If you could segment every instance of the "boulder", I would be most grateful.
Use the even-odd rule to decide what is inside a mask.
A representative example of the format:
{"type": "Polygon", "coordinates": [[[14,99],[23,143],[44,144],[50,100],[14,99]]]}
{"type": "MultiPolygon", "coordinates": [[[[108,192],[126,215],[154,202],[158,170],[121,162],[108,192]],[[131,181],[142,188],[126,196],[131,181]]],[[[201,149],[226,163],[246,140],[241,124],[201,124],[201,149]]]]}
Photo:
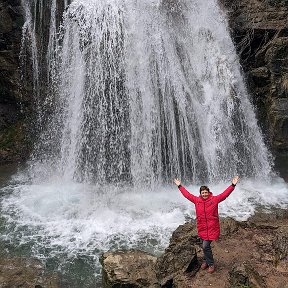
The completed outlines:
{"type": "Polygon", "coordinates": [[[156,268],[157,277],[161,287],[173,287],[181,287],[181,283],[185,282],[185,276],[183,279],[183,274],[188,273],[190,275],[196,273],[199,269],[199,265],[196,250],[196,246],[200,244],[200,240],[197,234],[195,224],[187,223],[179,226],[174,232],[171,237],[169,245],[162,256],[157,259],[156,268]]]}
{"type": "Polygon", "coordinates": [[[146,287],[153,288],[158,288],[159,286],[157,282],[156,276],[154,268],[157,258],[142,251],[134,250],[127,251],[107,252],[103,254],[100,261],[103,267],[103,288],[122,288],[126,287],[135,288],[142,288],[146,287]]]}
{"type": "Polygon", "coordinates": [[[245,287],[262,288],[266,288],[267,286],[264,279],[253,267],[253,266],[247,263],[238,266],[234,266],[229,273],[229,282],[230,286],[229,288],[245,287]]]}

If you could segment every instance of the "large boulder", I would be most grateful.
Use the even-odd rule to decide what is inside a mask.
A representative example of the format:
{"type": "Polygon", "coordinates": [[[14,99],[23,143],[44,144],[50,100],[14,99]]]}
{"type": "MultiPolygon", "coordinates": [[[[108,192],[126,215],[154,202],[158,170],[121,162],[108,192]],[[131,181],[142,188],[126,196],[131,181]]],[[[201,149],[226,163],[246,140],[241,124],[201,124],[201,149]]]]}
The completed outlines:
{"type": "Polygon", "coordinates": [[[174,232],[170,240],[170,244],[164,252],[158,259],[146,253],[137,250],[110,252],[104,253],[100,260],[103,267],[103,284],[104,288],[121,288],[126,287],[137,288],[148,287],[150,288],[167,287],[183,288],[190,281],[189,278],[193,276],[199,269],[199,264],[197,258],[197,248],[200,243],[194,224],[187,223],[178,227],[174,232]]]}
{"type": "Polygon", "coordinates": [[[197,247],[200,243],[200,239],[197,235],[197,232],[194,225],[190,223],[185,223],[187,224],[181,225],[177,228],[172,235],[169,245],[165,251],[162,256],[157,259],[156,268],[157,277],[162,287],[172,287],[172,283],[174,287],[182,287],[187,280],[185,276],[185,273],[190,276],[195,273],[199,270],[199,265],[197,257],[197,247]]]}
{"type": "Polygon", "coordinates": [[[142,288],[146,287],[153,288],[158,288],[159,286],[157,281],[155,272],[154,268],[157,258],[144,252],[136,250],[130,250],[132,251],[127,251],[107,252],[103,254],[100,261],[103,267],[103,284],[104,288],[125,288],[123,287],[132,288],[142,288]]]}

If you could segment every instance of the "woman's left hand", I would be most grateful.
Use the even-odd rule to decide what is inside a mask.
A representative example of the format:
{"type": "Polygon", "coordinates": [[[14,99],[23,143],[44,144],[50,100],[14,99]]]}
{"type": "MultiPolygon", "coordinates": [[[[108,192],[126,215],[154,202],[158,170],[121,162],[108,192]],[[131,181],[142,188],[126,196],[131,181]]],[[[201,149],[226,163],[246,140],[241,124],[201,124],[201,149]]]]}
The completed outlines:
{"type": "Polygon", "coordinates": [[[235,185],[237,184],[240,178],[239,176],[235,176],[232,180],[232,184],[235,185]]]}

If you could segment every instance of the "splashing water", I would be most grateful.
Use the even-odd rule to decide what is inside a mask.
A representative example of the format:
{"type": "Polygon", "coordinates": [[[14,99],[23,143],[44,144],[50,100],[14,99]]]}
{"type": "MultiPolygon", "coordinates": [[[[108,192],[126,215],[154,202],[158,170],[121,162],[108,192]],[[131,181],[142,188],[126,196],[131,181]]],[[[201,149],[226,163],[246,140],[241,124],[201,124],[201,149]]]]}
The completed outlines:
{"type": "MultiPolygon", "coordinates": [[[[65,12],[58,39],[56,35],[55,20],[51,20],[50,34],[47,55],[49,85],[53,95],[49,95],[52,107],[47,107],[47,98],[43,104],[40,113],[50,108],[51,113],[34,153],[32,172],[45,178],[59,175],[64,180],[91,183],[108,183],[131,182],[137,186],[151,185],[155,182],[163,183],[177,175],[195,182],[229,179],[231,175],[240,174],[244,177],[263,177],[267,180],[271,174],[271,161],[260,132],[241,75],[236,53],[228,32],[225,19],[214,1],[208,4],[200,1],[126,1],[106,0],[102,1],[73,1],[65,12]]],[[[53,1],[51,8],[54,16],[56,8],[53,1]]]]}
{"type": "Polygon", "coordinates": [[[91,256],[96,262],[96,273],[101,273],[97,260],[100,253],[110,249],[134,247],[157,253],[167,245],[171,233],[178,225],[195,216],[191,204],[169,185],[174,177],[180,177],[184,183],[194,183],[187,188],[197,194],[197,183],[210,183],[215,194],[223,192],[233,175],[240,175],[243,180],[229,199],[221,204],[221,215],[243,220],[253,213],[256,205],[286,207],[288,200],[288,189],[283,180],[273,177],[271,156],[265,146],[241,73],[237,56],[228,31],[226,19],[214,0],[203,1],[173,0],[164,1],[148,0],[83,0],[65,1],[61,4],[65,10],[62,21],[57,20],[57,12],[61,1],[51,0],[44,5],[41,0],[25,1],[26,21],[23,30],[23,52],[25,43],[31,43],[38,117],[37,124],[40,128],[34,151],[26,171],[19,173],[12,184],[2,189],[2,214],[10,225],[6,237],[25,243],[33,242],[33,253],[40,258],[53,258],[66,253],[65,259],[82,255],[91,256]],[[45,35],[43,22],[48,21],[41,10],[44,6],[50,8],[49,29],[47,38],[43,36],[41,47],[37,47],[37,26],[39,35],[45,35]],[[46,82],[47,90],[42,96],[39,82],[46,82]]]}

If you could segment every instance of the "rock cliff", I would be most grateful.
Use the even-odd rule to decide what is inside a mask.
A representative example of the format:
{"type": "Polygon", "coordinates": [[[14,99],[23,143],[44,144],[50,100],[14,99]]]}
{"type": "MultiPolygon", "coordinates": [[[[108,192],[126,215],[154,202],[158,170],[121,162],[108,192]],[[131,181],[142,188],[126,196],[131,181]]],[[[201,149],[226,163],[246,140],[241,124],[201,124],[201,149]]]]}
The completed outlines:
{"type": "Polygon", "coordinates": [[[267,141],[276,158],[279,170],[283,169],[283,177],[287,177],[287,170],[284,172],[288,157],[288,16],[288,0],[241,0],[237,1],[225,0],[219,0],[227,12],[231,29],[231,33],[238,51],[252,99],[256,107],[256,111],[258,115],[259,123],[262,128],[267,141]]]}
{"type": "Polygon", "coordinates": [[[20,59],[22,28],[24,22],[24,18],[20,0],[0,0],[0,163],[21,161],[27,154],[27,148],[28,144],[26,136],[26,131],[24,117],[25,116],[23,112],[27,112],[26,106],[32,101],[28,91],[30,87],[21,87],[20,59]]]}

